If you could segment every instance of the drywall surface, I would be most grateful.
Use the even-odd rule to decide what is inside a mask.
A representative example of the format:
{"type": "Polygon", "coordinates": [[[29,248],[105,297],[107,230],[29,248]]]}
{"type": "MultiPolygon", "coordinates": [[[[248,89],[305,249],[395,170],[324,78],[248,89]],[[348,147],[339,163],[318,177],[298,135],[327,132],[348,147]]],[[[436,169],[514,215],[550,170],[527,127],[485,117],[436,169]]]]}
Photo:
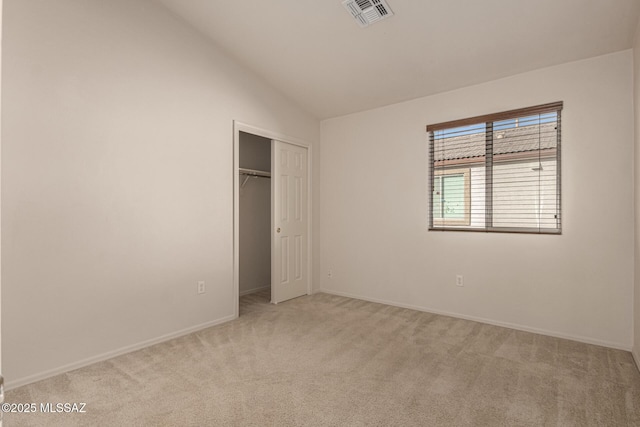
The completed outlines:
{"type": "MultiPolygon", "coordinates": [[[[269,178],[259,177],[245,180],[245,176],[240,176],[240,184],[244,183],[239,192],[239,290],[241,295],[259,289],[270,286],[271,282],[271,182],[269,178]]],[[[269,139],[246,133],[240,131],[239,146],[239,166],[243,168],[259,170],[270,172],[271,167],[271,143],[269,139]]]]}
{"type": "MultiPolygon", "coordinates": [[[[3,35],[2,26],[3,19],[2,21],[3,1],[5,0],[0,0],[0,83],[2,80],[2,44],[3,46],[2,39],[2,33],[3,35]]],[[[0,337],[0,372],[2,372],[2,341],[0,337]]],[[[1,104],[0,102],[0,134],[1,132],[1,104]]],[[[0,302],[1,300],[1,272],[0,274],[0,302]]],[[[1,260],[2,258],[0,254],[0,272],[1,270],[1,260]]],[[[0,88],[0,99],[1,97],[1,86],[0,88]]],[[[0,237],[1,235],[1,225],[0,227],[0,237]]],[[[2,317],[0,314],[0,319],[0,321],[2,317]]],[[[0,329],[1,327],[1,320],[0,322],[0,329]]],[[[0,312],[1,314],[1,306],[0,308],[0,312]]],[[[1,142],[1,136],[0,139],[1,142]]]]}
{"type": "Polygon", "coordinates": [[[631,348],[633,277],[633,133],[632,76],[633,58],[631,50],[540,70],[466,88],[321,122],[321,288],[327,291],[495,323],[627,349],[631,348]],[[525,235],[427,231],[428,214],[428,138],[425,125],[557,101],[565,101],[562,116],[562,235],[525,235]],[[455,286],[455,275],[464,275],[464,287],[455,286]]]}
{"type": "Polygon", "coordinates": [[[145,0],[58,0],[54,1],[10,0],[4,2],[4,21],[2,101],[2,255],[2,311],[3,373],[10,387],[162,339],[232,318],[237,301],[233,301],[233,119],[316,144],[319,139],[319,122],[234,61],[158,3],[145,0]],[[195,283],[204,279],[207,292],[198,296],[195,283]]]}
{"type": "Polygon", "coordinates": [[[634,155],[635,177],[635,230],[634,234],[635,238],[634,263],[635,268],[634,281],[634,306],[633,310],[634,316],[634,323],[633,354],[637,364],[640,368],[640,20],[637,27],[633,53],[634,51],[634,109],[635,131],[635,151],[634,155]]]}

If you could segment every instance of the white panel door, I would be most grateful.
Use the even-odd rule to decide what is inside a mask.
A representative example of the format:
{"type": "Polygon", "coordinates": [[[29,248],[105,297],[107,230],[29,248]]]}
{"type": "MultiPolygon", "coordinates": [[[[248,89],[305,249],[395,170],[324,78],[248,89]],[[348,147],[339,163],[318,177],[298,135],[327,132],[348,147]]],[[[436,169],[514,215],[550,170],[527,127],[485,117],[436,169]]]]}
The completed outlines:
{"type": "Polygon", "coordinates": [[[283,301],[308,294],[308,261],[307,256],[308,220],[307,197],[308,163],[307,148],[272,140],[272,220],[273,224],[272,243],[272,302],[276,304],[283,301]]]}

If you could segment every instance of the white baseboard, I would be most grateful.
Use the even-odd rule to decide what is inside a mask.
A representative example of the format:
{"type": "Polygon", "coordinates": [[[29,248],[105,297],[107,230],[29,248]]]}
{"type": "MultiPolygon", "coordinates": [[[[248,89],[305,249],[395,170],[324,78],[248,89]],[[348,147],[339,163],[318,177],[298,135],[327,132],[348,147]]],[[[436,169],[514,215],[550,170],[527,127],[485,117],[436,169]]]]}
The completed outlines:
{"type": "MultiPolygon", "coordinates": [[[[321,289],[320,292],[377,303],[404,308],[468,320],[523,331],[559,338],[616,349],[627,351],[632,351],[630,346],[614,342],[611,342],[578,335],[568,334],[506,322],[505,322],[457,313],[445,311],[386,300],[366,297],[328,289],[321,289]]],[[[640,359],[636,359],[637,364],[640,359]]]]}
{"type": "Polygon", "coordinates": [[[266,286],[261,287],[257,288],[254,288],[242,291],[238,294],[241,296],[248,295],[254,293],[260,292],[271,288],[270,284],[266,286]]]}
{"type": "Polygon", "coordinates": [[[6,382],[5,389],[9,390],[57,375],[81,368],[86,366],[141,349],[204,329],[233,320],[237,317],[232,315],[201,324],[161,336],[97,355],[75,362],[45,371],[25,377],[6,382]]]}

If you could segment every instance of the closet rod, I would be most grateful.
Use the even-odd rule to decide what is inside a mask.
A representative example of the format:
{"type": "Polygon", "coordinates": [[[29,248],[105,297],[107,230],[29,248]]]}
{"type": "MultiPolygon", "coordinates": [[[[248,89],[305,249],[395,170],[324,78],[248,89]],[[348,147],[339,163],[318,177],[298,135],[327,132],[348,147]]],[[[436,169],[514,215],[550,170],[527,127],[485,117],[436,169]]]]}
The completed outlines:
{"type": "Polygon", "coordinates": [[[259,177],[265,177],[269,178],[271,177],[271,173],[270,172],[251,169],[239,168],[239,172],[241,175],[245,175],[259,177]]]}
{"type": "Polygon", "coordinates": [[[245,179],[244,180],[240,186],[241,190],[245,186],[247,182],[250,177],[257,178],[263,177],[266,178],[270,178],[271,175],[270,172],[263,171],[251,169],[239,168],[239,174],[241,175],[245,175],[245,179]]]}

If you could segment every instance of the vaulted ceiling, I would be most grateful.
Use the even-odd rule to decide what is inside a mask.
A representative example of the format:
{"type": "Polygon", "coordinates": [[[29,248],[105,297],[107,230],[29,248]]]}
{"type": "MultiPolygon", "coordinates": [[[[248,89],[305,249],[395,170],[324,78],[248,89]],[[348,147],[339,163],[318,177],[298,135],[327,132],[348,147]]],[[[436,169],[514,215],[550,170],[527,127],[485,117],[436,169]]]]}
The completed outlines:
{"type": "Polygon", "coordinates": [[[429,95],[540,68],[631,48],[640,10],[640,0],[386,0],[395,16],[361,29],[338,0],[158,0],[209,38],[214,43],[312,114],[321,119],[338,116],[429,95]]]}

